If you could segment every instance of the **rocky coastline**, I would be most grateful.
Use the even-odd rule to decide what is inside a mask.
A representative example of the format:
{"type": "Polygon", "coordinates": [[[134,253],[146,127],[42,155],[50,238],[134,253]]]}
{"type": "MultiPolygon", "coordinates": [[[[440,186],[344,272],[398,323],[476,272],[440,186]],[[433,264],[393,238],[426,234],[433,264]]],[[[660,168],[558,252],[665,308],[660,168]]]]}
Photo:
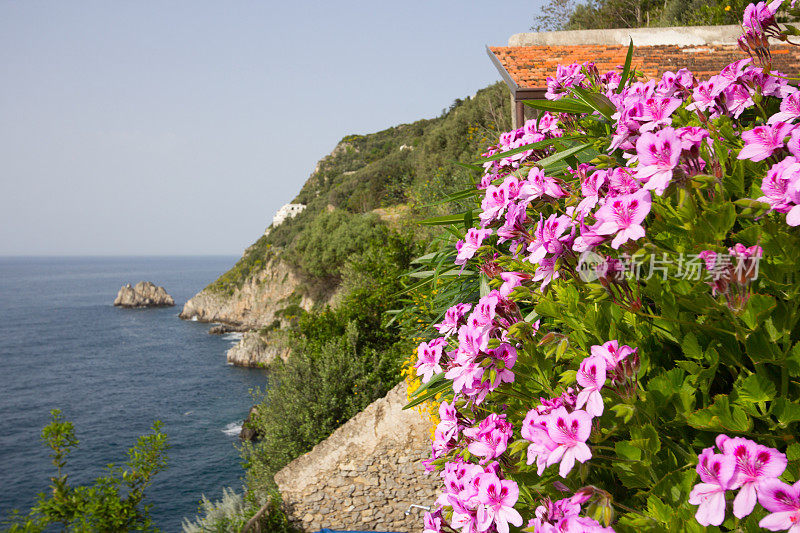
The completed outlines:
{"type": "MultiPolygon", "coordinates": [[[[270,325],[278,318],[277,313],[286,307],[300,285],[300,281],[292,270],[278,256],[270,259],[264,267],[231,293],[216,291],[210,288],[206,288],[186,302],[179,316],[183,319],[212,323],[217,323],[249,330],[256,330],[270,325]]],[[[299,306],[305,309],[310,309],[314,302],[308,297],[299,297],[299,306]]]]}
{"type": "Polygon", "coordinates": [[[291,352],[288,344],[284,342],[282,336],[276,333],[263,335],[256,331],[249,331],[244,333],[242,339],[234,346],[228,350],[226,357],[228,363],[236,366],[247,367],[263,367],[269,365],[279,357],[286,362],[291,352]]]}

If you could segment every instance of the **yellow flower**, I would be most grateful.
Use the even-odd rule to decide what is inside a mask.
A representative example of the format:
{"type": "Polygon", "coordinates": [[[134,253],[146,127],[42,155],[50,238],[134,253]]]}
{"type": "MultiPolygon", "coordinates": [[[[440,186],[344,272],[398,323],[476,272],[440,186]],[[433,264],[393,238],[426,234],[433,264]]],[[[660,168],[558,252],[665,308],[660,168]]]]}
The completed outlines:
{"type": "Polygon", "coordinates": [[[731,6],[729,5],[727,5],[724,9],[726,12],[731,10],[731,6]]]}

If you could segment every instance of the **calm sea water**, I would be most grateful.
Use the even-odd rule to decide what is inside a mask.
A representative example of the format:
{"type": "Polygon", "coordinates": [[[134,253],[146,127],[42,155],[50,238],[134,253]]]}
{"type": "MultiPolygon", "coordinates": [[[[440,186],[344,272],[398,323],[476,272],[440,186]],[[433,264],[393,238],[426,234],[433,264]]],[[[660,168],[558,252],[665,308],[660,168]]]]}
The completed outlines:
{"type": "Polygon", "coordinates": [[[180,320],[177,316],[184,302],[236,262],[234,257],[194,258],[0,258],[0,488],[0,517],[13,508],[27,509],[34,503],[37,492],[46,490],[53,471],[47,451],[40,439],[41,428],[48,423],[50,410],[59,407],[74,425],[81,445],[69,458],[68,471],[72,484],[87,483],[103,473],[107,463],[123,463],[137,436],[146,433],[154,420],[162,420],[171,445],[168,469],[157,476],[148,496],[156,525],[165,531],[180,531],[181,518],[194,515],[202,493],[216,500],[226,485],[240,490],[243,473],[236,448],[236,429],[251,405],[248,389],[266,384],[264,372],[227,366],[224,354],[235,339],[208,335],[208,325],[180,320]],[[163,285],[176,301],[175,308],[124,310],[111,306],[120,285],[143,280],[163,285]]]}

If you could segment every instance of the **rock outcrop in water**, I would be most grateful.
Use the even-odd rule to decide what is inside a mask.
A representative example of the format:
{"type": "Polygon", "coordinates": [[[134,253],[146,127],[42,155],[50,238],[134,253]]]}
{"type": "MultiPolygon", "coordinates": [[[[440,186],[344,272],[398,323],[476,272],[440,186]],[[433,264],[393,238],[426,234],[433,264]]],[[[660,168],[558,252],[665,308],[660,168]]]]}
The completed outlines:
{"type": "Polygon", "coordinates": [[[133,286],[127,284],[120,289],[113,305],[125,308],[166,307],[175,305],[174,299],[169,295],[163,287],[154,285],[152,282],[146,282],[142,281],[133,286]]]}
{"type": "Polygon", "coordinates": [[[258,406],[252,406],[247,417],[243,423],[239,436],[240,440],[245,441],[254,442],[260,440],[261,436],[254,427],[254,420],[258,415],[258,406]]]}

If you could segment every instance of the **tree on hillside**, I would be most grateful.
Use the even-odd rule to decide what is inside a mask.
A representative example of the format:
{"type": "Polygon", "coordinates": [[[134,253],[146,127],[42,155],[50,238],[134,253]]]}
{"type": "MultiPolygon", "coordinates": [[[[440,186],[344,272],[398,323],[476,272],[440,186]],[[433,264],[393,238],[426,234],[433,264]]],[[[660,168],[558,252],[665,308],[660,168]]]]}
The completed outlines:
{"type": "Polygon", "coordinates": [[[738,16],[748,2],[741,0],[656,0],[588,0],[584,3],[573,0],[550,0],[535,17],[531,30],[538,31],[600,29],[663,26],[739,24],[738,16]]]}

